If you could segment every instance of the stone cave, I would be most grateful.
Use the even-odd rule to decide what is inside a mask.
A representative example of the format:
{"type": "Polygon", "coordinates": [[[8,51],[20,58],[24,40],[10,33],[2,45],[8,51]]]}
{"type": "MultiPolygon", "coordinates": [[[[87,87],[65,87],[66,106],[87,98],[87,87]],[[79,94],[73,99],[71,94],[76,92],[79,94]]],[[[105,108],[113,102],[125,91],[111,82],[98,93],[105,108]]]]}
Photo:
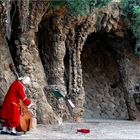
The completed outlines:
{"type": "Polygon", "coordinates": [[[132,33],[122,21],[112,13],[110,13],[110,19],[106,19],[106,13],[101,13],[102,19],[97,24],[96,17],[94,14],[89,17],[85,19],[71,19],[68,23],[65,17],[58,15],[62,12],[63,16],[63,10],[55,14],[50,12],[42,17],[42,19],[39,24],[38,33],[38,47],[40,55],[46,76],[46,80],[48,85],[45,88],[45,95],[54,112],[59,116],[65,120],[74,120],[79,121],[78,119],[121,119],[139,119],[138,111],[135,106],[135,101],[132,95],[135,93],[134,88],[138,81],[139,74],[139,63],[137,58],[134,54],[134,50],[135,40],[132,33]],[[76,107],[74,112],[71,111],[65,102],[66,101],[58,100],[51,94],[54,89],[57,89],[68,98],[72,100],[76,107]],[[128,65],[131,68],[127,69],[128,65]],[[75,24],[71,24],[74,22],[75,20],[75,24]],[[103,27],[105,23],[106,27],[103,27]],[[135,68],[135,72],[132,70],[135,68]],[[113,24],[108,23],[109,21],[113,24]]]}
{"type": "MultiPolygon", "coordinates": [[[[31,131],[30,136],[24,137],[37,138],[48,136],[47,138],[62,139],[62,137],[74,139],[79,138],[87,139],[100,138],[132,138],[132,136],[139,137],[140,119],[140,36],[139,32],[140,26],[140,0],[77,0],[73,1],[67,0],[52,0],[48,1],[34,0],[2,0],[0,3],[0,26],[1,30],[0,35],[0,112],[1,112],[4,99],[7,92],[10,86],[14,80],[19,80],[25,76],[29,76],[31,80],[31,87],[27,86],[25,92],[27,97],[31,100],[34,105],[29,110],[32,115],[32,124],[33,128],[38,128],[31,131]],[[92,133],[89,135],[78,134],[81,130],[87,130],[92,133]],[[10,68],[10,63],[15,67],[15,74],[10,68]]],[[[4,118],[0,118],[0,133],[3,126],[4,118]]],[[[26,121],[29,129],[29,124],[30,120],[26,121]]],[[[18,110],[20,110],[21,105],[19,103],[18,110]]],[[[7,134],[3,139],[8,138],[7,134]]],[[[18,106],[19,98],[16,105],[18,106]]]]}
{"type": "Polygon", "coordinates": [[[81,17],[70,16],[64,6],[57,9],[48,9],[48,2],[30,2],[30,4],[25,2],[21,3],[12,3],[7,3],[1,17],[0,27],[5,30],[2,31],[0,36],[1,42],[0,54],[1,58],[0,64],[1,68],[1,87],[0,91],[1,95],[1,104],[8,88],[8,87],[15,78],[11,73],[8,67],[8,63],[14,63],[15,66],[19,75],[27,75],[31,77],[33,88],[29,92],[29,98],[31,98],[35,104],[34,113],[34,117],[35,123],[52,124],[58,123],[61,118],[64,121],[79,121],[81,119],[125,119],[140,120],[139,106],[140,102],[139,98],[140,63],[138,57],[134,55],[134,51],[135,39],[133,34],[129,29],[127,24],[123,19],[123,13],[121,8],[115,4],[108,5],[108,6],[94,11],[89,15],[81,17]],[[71,110],[63,98],[57,100],[52,94],[52,90],[58,89],[66,98],[71,100],[75,105],[75,109],[71,110]],[[7,21],[12,19],[14,20],[7,23],[7,21]],[[29,18],[30,22],[25,21],[29,18]],[[10,32],[10,36],[6,35],[10,32]]]}
{"type": "Polygon", "coordinates": [[[84,118],[87,119],[118,119],[128,119],[128,113],[123,91],[122,88],[122,84],[120,80],[120,74],[118,65],[111,51],[110,47],[114,47],[109,43],[111,39],[112,40],[117,41],[117,37],[112,35],[111,33],[103,32],[105,31],[101,31],[96,33],[91,33],[87,38],[83,47],[82,53],[81,56],[82,65],[83,77],[83,83],[85,94],[85,98],[84,109],[85,107],[84,118]]]}

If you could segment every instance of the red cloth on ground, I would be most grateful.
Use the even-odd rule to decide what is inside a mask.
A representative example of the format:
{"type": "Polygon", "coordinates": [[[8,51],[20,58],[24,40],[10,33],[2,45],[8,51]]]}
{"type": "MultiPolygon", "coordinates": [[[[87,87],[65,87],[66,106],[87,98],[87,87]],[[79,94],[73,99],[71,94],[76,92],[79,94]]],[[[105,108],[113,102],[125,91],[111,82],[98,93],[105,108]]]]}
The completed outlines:
{"type": "Polygon", "coordinates": [[[4,119],[6,120],[4,125],[6,125],[8,127],[17,127],[19,125],[20,119],[20,100],[22,100],[27,106],[31,104],[31,101],[27,98],[25,93],[25,89],[23,85],[20,81],[16,80],[15,80],[10,87],[4,99],[4,101],[2,105],[2,108],[0,114],[0,118],[4,119]]]}
{"type": "Polygon", "coordinates": [[[78,129],[77,132],[86,133],[90,133],[90,130],[88,129],[78,129]]]}

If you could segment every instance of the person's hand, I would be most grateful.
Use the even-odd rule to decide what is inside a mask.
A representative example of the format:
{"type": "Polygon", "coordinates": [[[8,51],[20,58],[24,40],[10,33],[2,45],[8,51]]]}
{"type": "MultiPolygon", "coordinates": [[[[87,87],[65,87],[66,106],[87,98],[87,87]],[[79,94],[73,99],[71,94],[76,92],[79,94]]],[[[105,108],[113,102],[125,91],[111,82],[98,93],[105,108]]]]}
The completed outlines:
{"type": "Polygon", "coordinates": [[[32,103],[28,106],[28,109],[32,115],[34,115],[36,111],[35,109],[35,105],[36,104],[32,103]]]}

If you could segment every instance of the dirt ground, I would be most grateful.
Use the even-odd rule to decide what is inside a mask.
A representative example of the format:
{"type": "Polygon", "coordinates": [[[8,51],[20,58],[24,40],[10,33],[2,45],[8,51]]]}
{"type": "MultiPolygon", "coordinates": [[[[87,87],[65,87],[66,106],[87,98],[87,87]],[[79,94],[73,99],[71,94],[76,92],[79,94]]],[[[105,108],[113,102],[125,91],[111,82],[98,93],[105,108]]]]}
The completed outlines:
{"type": "Polygon", "coordinates": [[[82,123],[74,123],[66,122],[61,125],[43,125],[39,124],[37,128],[31,130],[25,134],[20,135],[22,136],[1,135],[0,136],[0,140],[9,140],[7,139],[14,140],[20,140],[24,139],[25,140],[32,139],[36,139],[40,140],[43,139],[50,140],[54,139],[55,140],[84,140],[103,139],[140,139],[140,122],[136,121],[116,120],[89,120],[82,123]],[[79,129],[80,128],[85,128],[90,130],[90,133],[86,134],[79,132],[77,134],[77,129],[79,129]]]}

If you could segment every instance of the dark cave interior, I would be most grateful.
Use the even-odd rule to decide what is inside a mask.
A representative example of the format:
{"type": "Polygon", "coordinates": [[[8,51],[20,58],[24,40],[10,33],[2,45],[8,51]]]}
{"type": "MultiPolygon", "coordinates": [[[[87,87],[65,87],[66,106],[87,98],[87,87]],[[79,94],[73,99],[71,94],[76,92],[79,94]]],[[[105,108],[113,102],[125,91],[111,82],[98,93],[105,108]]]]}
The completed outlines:
{"type": "Polygon", "coordinates": [[[85,101],[84,106],[85,110],[84,114],[84,118],[88,119],[93,118],[114,119],[127,119],[128,115],[123,91],[122,90],[122,86],[120,83],[119,78],[120,80],[119,70],[118,66],[112,53],[110,48],[109,41],[112,40],[117,41],[114,35],[110,33],[102,32],[96,32],[98,33],[93,33],[88,36],[86,41],[83,47],[83,50],[81,56],[83,75],[83,84],[85,92],[85,101]]]}

